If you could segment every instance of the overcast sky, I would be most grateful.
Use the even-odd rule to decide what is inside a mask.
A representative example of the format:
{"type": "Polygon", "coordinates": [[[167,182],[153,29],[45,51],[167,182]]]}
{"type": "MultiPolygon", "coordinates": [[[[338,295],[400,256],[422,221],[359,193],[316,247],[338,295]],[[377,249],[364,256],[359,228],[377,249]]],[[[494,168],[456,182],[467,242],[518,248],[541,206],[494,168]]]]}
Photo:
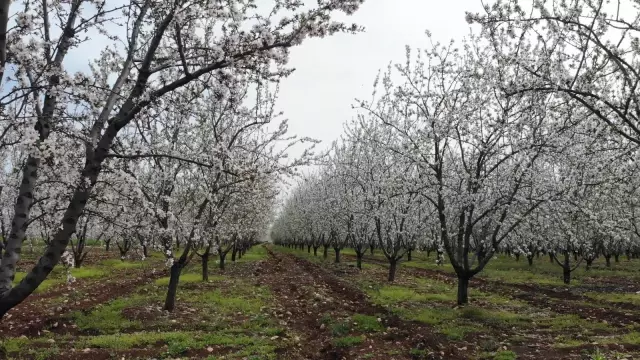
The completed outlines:
{"type": "Polygon", "coordinates": [[[478,12],[482,10],[481,0],[366,0],[360,11],[344,19],[365,26],[365,32],[356,35],[340,34],[330,38],[310,40],[291,50],[290,65],[297,70],[282,83],[278,106],[289,120],[291,133],[323,140],[319,148],[326,148],[341,135],[343,123],[352,118],[354,112],[351,108],[355,98],[369,99],[372,91],[372,85],[379,70],[385,68],[391,62],[402,62],[405,58],[405,46],[426,47],[427,41],[425,31],[430,30],[434,39],[446,44],[451,39],[460,40],[470,33],[470,25],[465,22],[465,11],[478,12]]]}

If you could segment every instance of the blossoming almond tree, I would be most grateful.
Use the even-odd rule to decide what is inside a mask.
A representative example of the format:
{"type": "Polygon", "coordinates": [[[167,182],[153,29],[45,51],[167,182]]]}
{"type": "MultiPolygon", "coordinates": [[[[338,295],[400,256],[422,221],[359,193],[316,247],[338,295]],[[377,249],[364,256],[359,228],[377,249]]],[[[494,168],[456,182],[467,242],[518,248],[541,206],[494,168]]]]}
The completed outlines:
{"type": "Polygon", "coordinates": [[[307,37],[320,37],[343,31],[356,32],[359,27],[331,21],[333,11],[354,13],[363,0],[323,0],[314,8],[302,11],[302,3],[280,0],[270,10],[255,6],[254,1],[234,1],[222,3],[205,1],[133,1],[116,4],[99,1],[73,0],[69,2],[24,2],[16,7],[16,25],[7,35],[7,79],[3,82],[2,117],[10,119],[28,152],[19,181],[12,222],[0,265],[0,316],[29,296],[48,275],[58,262],[72,235],[103,169],[110,165],[109,154],[123,128],[137,124],[137,118],[156,113],[161,107],[163,98],[182,87],[214,77],[234,76],[239,73],[256,71],[274,62],[283,65],[287,62],[288,48],[299,44],[307,37]],[[64,167],[65,173],[53,172],[74,185],[67,192],[68,200],[56,231],[37,264],[18,285],[12,285],[36,192],[38,175],[46,162],[64,159],[66,155],[80,161],[64,167]],[[109,44],[93,64],[93,73],[68,73],[66,64],[69,52],[87,40],[86,33],[101,37],[109,44]],[[73,139],[84,144],[79,149],[64,139],[73,139]],[[112,24],[125,25],[115,29],[112,24]]]}

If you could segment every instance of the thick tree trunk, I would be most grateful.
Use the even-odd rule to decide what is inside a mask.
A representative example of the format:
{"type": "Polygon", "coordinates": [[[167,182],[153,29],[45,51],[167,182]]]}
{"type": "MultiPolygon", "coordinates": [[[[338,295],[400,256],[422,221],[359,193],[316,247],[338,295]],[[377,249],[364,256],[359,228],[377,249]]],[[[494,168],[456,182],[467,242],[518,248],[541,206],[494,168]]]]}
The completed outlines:
{"type": "Polygon", "coordinates": [[[318,247],[316,246],[313,247],[313,252],[314,256],[317,256],[317,253],[318,247]]]}
{"type": "Polygon", "coordinates": [[[110,250],[110,245],[111,241],[105,241],[106,252],[109,252],[110,250]]]}
{"type": "Polygon", "coordinates": [[[468,294],[469,278],[465,276],[458,276],[457,302],[458,305],[464,305],[468,303],[468,294]]]}
{"type": "Polygon", "coordinates": [[[577,252],[573,252],[574,261],[578,261],[578,254],[577,252]]]}
{"type": "Polygon", "coordinates": [[[554,259],[552,251],[551,253],[550,251],[548,255],[549,256],[549,260],[552,264],[554,261],[554,259]]]}
{"type": "Polygon", "coordinates": [[[615,255],[614,253],[614,258],[616,263],[619,263],[620,259],[619,258],[620,255],[616,253],[615,255]]]}
{"type": "Polygon", "coordinates": [[[328,258],[328,250],[329,246],[324,246],[323,254],[323,258],[326,259],[328,258]]]}
{"type": "Polygon", "coordinates": [[[534,265],[533,264],[533,255],[528,255],[527,257],[529,267],[530,266],[534,265]]]}
{"type": "Polygon", "coordinates": [[[609,268],[611,267],[611,255],[604,255],[606,263],[606,267],[609,268]]]}
{"type": "Polygon", "coordinates": [[[356,257],[357,255],[356,262],[356,266],[358,269],[362,269],[362,264],[363,252],[356,252],[356,257]]]}
{"type": "Polygon", "coordinates": [[[307,245],[307,251],[310,255],[311,251],[311,245],[307,245]]]}
{"type": "Polygon", "coordinates": [[[518,261],[519,263],[520,258],[520,254],[518,253],[515,254],[516,261],[518,261]]]}
{"type": "Polygon", "coordinates": [[[170,272],[170,278],[168,287],[165,302],[163,309],[169,311],[173,311],[175,307],[175,304],[177,289],[182,268],[181,264],[179,262],[175,262],[171,267],[170,272]]]}
{"type": "Polygon", "coordinates": [[[339,248],[335,248],[334,246],[335,258],[335,263],[340,263],[340,253],[341,249],[339,248]]]}
{"type": "Polygon", "coordinates": [[[563,266],[563,280],[564,284],[570,284],[571,278],[571,273],[570,268],[565,266],[564,268],[563,266]]]}
{"type": "Polygon", "coordinates": [[[370,245],[370,255],[373,256],[374,254],[374,249],[375,249],[374,245],[370,245]]]}
{"type": "Polygon", "coordinates": [[[408,249],[407,254],[407,261],[412,261],[412,250],[410,249],[408,249]]]}
{"type": "Polygon", "coordinates": [[[388,280],[389,282],[393,282],[395,279],[395,277],[397,269],[397,260],[394,259],[389,261],[389,269],[388,280]]]}

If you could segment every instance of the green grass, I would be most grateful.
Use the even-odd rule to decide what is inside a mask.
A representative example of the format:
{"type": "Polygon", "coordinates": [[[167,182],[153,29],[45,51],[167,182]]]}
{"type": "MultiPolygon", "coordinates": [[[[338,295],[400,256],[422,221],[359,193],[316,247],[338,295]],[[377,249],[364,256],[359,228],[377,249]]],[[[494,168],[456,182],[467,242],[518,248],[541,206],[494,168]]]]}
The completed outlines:
{"type": "Polygon", "coordinates": [[[597,300],[608,302],[618,303],[620,302],[629,303],[640,306],[640,294],[632,293],[602,293],[588,292],[583,294],[588,297],[597,300]]]}
{"type": "Polygon", "coordinates": [[[74,277],[78,279],[87,278],[98,278],[103,277],[107,275],[107,272],[101,269],[93,267],[82,267],[80,268],[75,268],[71,269],[71,273],[74,277]]]}
{"type": "MultiPolygon", "coordinates": [[[[253,287],[255,293],[236,294],[238,293],[226,294],[220,290],[216,289],[208,291],[199,291],[192,293],[193,297],[187,296],[189,302],[203,303],[208,305],[215,309],[216,312],[225,313],[230,313],[241,312],[245,314],[258,314],[265,303],[261,298],[265,298],[269,295],[264,288],[253,287]]],[[[236,285],[236,288],[240,287],[236,285]]]]}
{"type": "Polygon", "coordinates": [[[243,257],[237,260],[239,262],[244,262],[259,261],[267,258],[268,253],[267,252],[265,247],[261,245],[257,245],[259,246],[254,246],[247,251],[243,257]]]}
{"type": "MultiPolygon", "coordinates": [[[[202,273],[184,273],[180,275],[179,284],[198,283],[202,282],[202,273]]],[[[155,284],[159,286],[168,286],[170,278],[168,277],[163,277],[156,280],[155,284]]],[[[209,281],[221,281],[225,279],[223,276],[213,275],[209,275],[209,281]]]]}
{"type": "MultiPolygon", "coordinates": [[[[65,282],[62,278],[57,278],[50,275],[50,277],[44,280],[38,287],[34,292],[38,293],[44,292],[52,288],[65,282]]],[[[16,285],[28,274],[26,272],[16,272],[13,284],[16,285]]]]}
{"type": "Polygon", "coordinates": [[[139,260],[141,261],[130,261],[126,260],[124,261],[117,259],[108,259],[101,262],[101,265],[109,269],[124,269],[141,268],[146,265],[145,261],[139,260]]]}
{"type": "Polygon", "coordinates": [[[378,289],[368,290],[368,292],[375,302],[381,305],[391,305],[406,302],[423,302],[428,300],[428,296],[419,293],[415,290],[404,286],[392,285],[385,285],[378,289]]]}
{"type": "Polygon", "coordinates": [[[385,327],[379,322],[377,317],[373,316],[366,315],[360,314],[356,314],[352,317],[353,323],[354,321],[354,326],[358,331],[371,333],[376,332],[384,331],[385,327]]]}
{"type": "Polygon", "coordinates": [[[118,334],[102,335],[80,338],[76,340],[76,348],[99,348],[117,350],[123,350],[135,348],[156,347],[159,342],[167,345],[167,354],[175,356],[180,355],[192,349],[201,349],[210,346],[221,346],[242,349],[237,355],[243,354],[248,355],[271,352],[275,349],[271,340],[258,336],[251,336],[237,332],[233,329],[213,333],[197,332],[192,331],[182,332],[139,332],[124,334],[118,334]]]}
{"type": "Polygon", "coordinates": [[[577,314],[564,314],[562,315],[555,315],[547,317],[534,318],[535,326],[548,327],[552,330],[556,331],[573,330],[578,329],[583,332],[587,332],[593,330],[610,330],[609,326],[602,322],[588,321],[579,317],[577,314]]]}
{"type": "Polygon", "coordinates": [[[337,322],[331,325],[330,329],[331,329],[332,336],[337,336],[337,337],[346,335],[350,332],[351,328],[350,323],[347,321],[343,321],[341,322],[337,322]]]}
{"type": "Polygon", "coordinates": [[[494,355],[493,360],[516,360],[517,358],[516,354],[512,351],[500,351],[494,355]]]}
{"type": "Polygon", "coordinates": [[[114,300],[108,303],[99,305],[91,311],[87,313],[81,312],[76,312],[72,314],[75,323],[80,330],[90,330],[105,334],[113,334],[125,329],[135,328],[139,328],[141,324],[136,321],[132,321],[127,319],[122,316],[122,310],[127,307],[138,305],[147,302],[146,298],[138,296],[127,298],[122,298],[114,300]]]}
{"type": "Polygon", "coordinates": [[[350,347],[361,344],[364,340],[365,339],[361,336],[347,336],[338,338],[332,340],[332,342],[335,347],[350,347]]]}

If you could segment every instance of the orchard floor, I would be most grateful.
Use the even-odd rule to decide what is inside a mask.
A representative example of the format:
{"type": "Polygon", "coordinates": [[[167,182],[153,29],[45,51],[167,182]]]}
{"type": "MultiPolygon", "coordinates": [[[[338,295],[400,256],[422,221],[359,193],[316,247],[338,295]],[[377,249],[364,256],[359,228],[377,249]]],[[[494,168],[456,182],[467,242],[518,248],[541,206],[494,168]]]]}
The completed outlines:
{"type": "MultiPolygon", "coordinates": [[[[341,264],[334,263],[334,254],[330,250],[327,260],[304,251],[272,246],[257,246],[235,263],[229,262],[226,271],[219,271],[211,260],[210,281],[202,283],[200,265],[195,261],[181,276],[176,310],[170,314],[161,310],[168,280],[162,257],[152,256],[144,261],[119,261],[115,252],[108,253],[98,248],[92,250],[84,267],[72,271],[77,280],[72,286],[65,285],[65,272],[58,268],[33,296],[10,312],[0,323],[0,359],[339,359],[640,359],[640,260],[621,260],[609,269],[599,262],[589,271],[577,270],[570,287],[561,283],[559,267],[545,258],[536,259],[530,268],[525,259],[500,258],[492,261],[480,278],[471,280],[470,305],[455,307],[455,277],[449,266],[438,267],[424,254],[414,254],[414,260],[400,264],[394,284],[386,282],[387,266],[381,255],[366,256],[363,270],[355,269],[353,252],[344,249],[341,264]]],[[[36,259],[25,254],[23,268],[36,259]]]]}

